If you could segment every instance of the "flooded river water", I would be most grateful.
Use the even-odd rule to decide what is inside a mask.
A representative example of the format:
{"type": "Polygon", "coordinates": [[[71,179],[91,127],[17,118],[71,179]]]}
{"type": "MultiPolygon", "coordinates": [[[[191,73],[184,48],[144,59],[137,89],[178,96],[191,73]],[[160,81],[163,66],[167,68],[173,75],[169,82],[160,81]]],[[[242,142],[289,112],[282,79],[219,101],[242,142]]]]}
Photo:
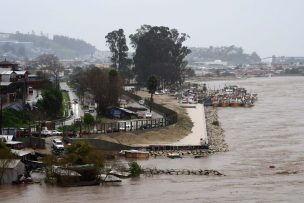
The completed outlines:
{"type": "Polygon", "coordinates": [[[242,202],[303,202],[304,194],[304,77],[274,77],[272,78],[253,78],[245,80],[231,81],[215,81],[206,83],[212,88],[222,87],[226,84],[236,84],[258,93],[258,100],[253,108],[219,108],[218,112],[220,121],[225,132],[225,139],[229,147],[229,151],[212,155],[208,158],[196,159],[192,158],[176,159],[150,159],[139,163],[146,167],[169,168],[215,169],[227,175],[222,177],[194,176],[157,176],[123,180],[122,184],[118,186],[99,186],[72,188],[63,188],[43,185],[0,186],[0,202],[159,202],[229,202],[233,201],[242,202]],[[276,168],[268,168],[273,164],[276,168]]]}

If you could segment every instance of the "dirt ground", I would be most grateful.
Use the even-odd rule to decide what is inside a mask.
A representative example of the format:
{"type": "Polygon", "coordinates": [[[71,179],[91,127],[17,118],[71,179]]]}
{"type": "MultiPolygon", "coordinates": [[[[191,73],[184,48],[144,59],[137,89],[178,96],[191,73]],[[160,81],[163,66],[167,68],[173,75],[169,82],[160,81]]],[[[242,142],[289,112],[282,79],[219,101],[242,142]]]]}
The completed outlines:
{"type": "MultiPolygon", "coordinates": [[[[186,111],[184,108],[180,107],[175,97],[171,97],[167,95],[154,95],[154,102],[155,102],[175,111],[178,113],[178,120],[176,124],[159,129],[143,130],[142,132],[138,131],[136,132],[120,133],[116,133],[105,135],[98,136],[98,138],[104,140],[122,144],[134,146],[138,145],[163,144],[173,143],[178,141],[188,135],[191,131],[193,124],[186,111]]],[[[149,93],[140,91],[137,94],[144,98],[150,97],[149,93]]]]}

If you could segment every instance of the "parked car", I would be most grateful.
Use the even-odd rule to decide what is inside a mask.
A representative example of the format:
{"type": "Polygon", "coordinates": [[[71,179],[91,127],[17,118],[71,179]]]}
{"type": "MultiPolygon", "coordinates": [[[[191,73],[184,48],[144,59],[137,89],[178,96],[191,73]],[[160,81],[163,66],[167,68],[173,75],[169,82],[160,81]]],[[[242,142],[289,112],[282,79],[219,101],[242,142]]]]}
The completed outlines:
{"type": "Polygon", "coordinates": [[[53,153],[58,154],[62,153],[64,151],[64,147],[63,142],[59,139],[53,139],[52,145],[53,153]]]}
{"type": "Polygon", "coordinates": [[[51,130],[51,135],[54,135],[52,136],[57,135],[62,135],[63,133],[59,131],[55,130],[51,130]]]}
{"type": "Polygon", "coordinates": [[[144,105],[145,101],[144,103],[144,100],[139,100],[139,104],[142,105],[144,105]]]}
{"type": "Polygon", "coordinates": [[[41,131],[41,135],[45,137],[48,136],[52,135],[52,132],[49,130],[45,129],[41,131]]]}
{"type": "Polygon", "coordinates": [[[152,113],[147,111],[145,114],[145,118],[152,118],[152,113]]]}
{"type": "Polygon", "coordinates": [[[95,108],[93,107],[89,107],[89,113],[94,113],[95,112],[95,108]]]}
{"type": "Polygon", "coordinates": [[[145,112],[137,112],[137,118],[140,118],[141,119],[145,117],[145,112]]]}
{"type": "Polygon", "coordinates": [[[63,142],[59,139],[53,139],[52,146],[54,148],[60,149],[64,149],[64,147],[63,142]]]}

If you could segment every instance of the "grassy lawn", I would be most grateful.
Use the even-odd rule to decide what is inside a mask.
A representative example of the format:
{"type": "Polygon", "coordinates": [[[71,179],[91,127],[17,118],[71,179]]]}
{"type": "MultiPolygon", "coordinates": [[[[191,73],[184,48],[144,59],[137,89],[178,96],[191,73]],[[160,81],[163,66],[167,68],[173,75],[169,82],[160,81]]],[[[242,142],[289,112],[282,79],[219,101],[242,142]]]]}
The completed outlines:
{"type": "Polygon", "coordinates": [[[68,92],[64,91],[62,91],[63,102],[62,103],[62,116],[65,117],[69,116],[69,106],[70,100],[68,92]]]}

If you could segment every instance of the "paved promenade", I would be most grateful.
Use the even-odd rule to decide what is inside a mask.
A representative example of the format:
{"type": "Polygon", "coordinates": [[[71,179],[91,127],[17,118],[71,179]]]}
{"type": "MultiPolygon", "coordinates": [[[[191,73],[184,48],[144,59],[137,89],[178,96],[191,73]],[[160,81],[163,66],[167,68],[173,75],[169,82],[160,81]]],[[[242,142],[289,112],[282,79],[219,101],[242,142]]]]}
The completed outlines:
{"type": "Polygon", "coordinates": [[[207,140],[207,134],[206,123],[204,107],[202,104],[187,104],[181,106],[185,107],[187,112],[193,123],[193,125],[192,132],[188,135],[182,139],[172,145],[199,145],[201,144],[200,139],[203,138],[203,140],[207,140]]]}

